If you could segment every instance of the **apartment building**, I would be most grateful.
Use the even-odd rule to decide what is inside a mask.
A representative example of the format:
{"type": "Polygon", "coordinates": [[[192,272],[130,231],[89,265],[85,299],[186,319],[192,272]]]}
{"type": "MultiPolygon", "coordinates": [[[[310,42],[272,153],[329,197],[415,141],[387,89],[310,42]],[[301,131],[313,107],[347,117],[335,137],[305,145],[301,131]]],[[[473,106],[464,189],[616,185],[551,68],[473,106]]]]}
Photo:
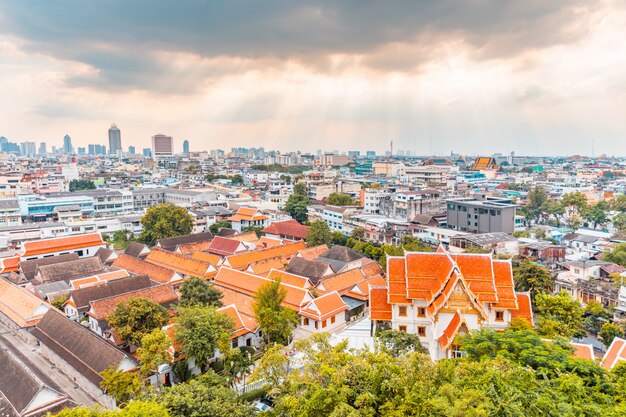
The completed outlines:
{"type": "Polygon", "coordinates": [[[487,233],[502,232],[510,234],[515,231],[515,218],[517,206],[509,199],[487,197],[486,199],[482,200],[471,198],[453,199],[447,200],[447,223],[449,228],[465,232],[476,233],[487,233]]]}

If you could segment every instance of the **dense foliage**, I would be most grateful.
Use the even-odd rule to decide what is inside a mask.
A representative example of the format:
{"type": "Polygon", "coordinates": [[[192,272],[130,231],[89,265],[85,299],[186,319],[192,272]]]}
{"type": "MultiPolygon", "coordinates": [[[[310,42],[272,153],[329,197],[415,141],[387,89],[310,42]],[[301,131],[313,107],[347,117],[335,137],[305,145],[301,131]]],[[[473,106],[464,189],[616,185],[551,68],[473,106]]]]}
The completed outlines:
{"type": "Polygon", "coordinates": [[[166,309],[150,300],[145,298],[131,298],[130,300],[118,304],[112,315],[107,318],[109,325],[115,329],[120,338],[126,342],[137,346],[141,346],[142,337],[156,329],[161,329],[166,323],[168,319],[168,314],[166,309]]]}
{"type": "Polygon", "coordinates": [[[298,323],[298,318],[297,314],[294,310],[284,307],[282,304],[287,294],[286,289],[280,285],[280,280],[276,280],[267,283],[260,287],[256,294],[255,301],[252,307],[258,322],[264,333],[266,344],[275,343],[285,343],[291,335],[293,331],[298,323]]]}
{"type": "Polygon", "coordinates": [[[169,203],[164,203],[148,208],[146,213],[141,219],[143,229],[140,240],[145,243],[151,246],[155,244],[159,239],[174,237],[190,234],[195,223],[193,218],[185,208],[169,203]]]}
{"type": "Polygon", "coordinates": [[[180,296],[179,301],[179,305],[186,306],[196,305],[210,307],[221,307],[222,305],[221,299],[223,296],[222,292],[212,284],[201,278],[195,277],[190,277],[183,282],[179,288],[180,296]]]}
{"type": "Polygon", "coordinates": [[[84,190],[91,190],[96,189],[96,186],[94,182],[90,180],[71,180],[69,186],[69,190],[71,191],[84,190]]]}
{"type": "Polygon", "coordinates": [[[311,247],[325,244],[327,245],[331,243],[332,238],[330,229],[326,222],[322,220],[316,220],[311,223],[307,234],[306,239],[307,244],[311,247]]]}
{"type": "Polygon", "coordinates": [[[283,210],[300,223],[304,223],[308,217],[308,210],[307,208],[310,203],[307,192],[306,185],[302,182],[300,182],[296,184],[295,183],[293,193],[288,197],[283,210]]]}

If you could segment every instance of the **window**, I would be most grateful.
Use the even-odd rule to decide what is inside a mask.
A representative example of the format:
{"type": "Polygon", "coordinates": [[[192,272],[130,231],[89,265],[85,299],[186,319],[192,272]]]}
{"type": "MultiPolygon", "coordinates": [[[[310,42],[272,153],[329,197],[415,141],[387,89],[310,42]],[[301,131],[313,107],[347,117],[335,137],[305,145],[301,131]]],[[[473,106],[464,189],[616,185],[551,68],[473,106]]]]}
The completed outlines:
{"type": "Polygon", "coordinates": [[[309,324],[309,320],[308,318],[304,318],[303,321],[303,325],[308,326],[309,324]]]}
{"type": "Polygon", "coordinates": [[[332,316],[330,320],[331,324],[334,324],[336,321],[336,316],[332,316]]]}
{"type": "Polygon", "coordinates": [[[238,347],[238,341],[236,338],[232,340],[232,347],[233,349],[238,347]]]}
{"type": "Polygon", "coordinates": [[[327,325],[327,320],[323,320],[325,321],[322,321],[322,328],[325,328],[327,325]]]}
{"type": "Polygon", "coordinates": [[[504,321],[504,312],[502,311],[496,311],[495,314],[495,320],[498,321],[504,321]]]}
{"type": "Polygon", "coordinates": [[[400,325],[398,328],[398,330],[402,332],[406,332],[407,330],[407,326],[405,325],[400,325]]]}
{"type": "Polygon", "coordinates": [[[315,330],[316,329],[318,329],[319,324],[316,320],[314,323],[315,330]]]}
{"type": "Polygon", "coordinates": [[[407,307],[405,306],[399,306],[399,316],[404,317],[408,316],[407,315],[407,307]]]}
{"type": "Polygon", "coordinates": [[[418,310],[418,317],[426,317],[426,308],[422,307],[419,307],[418,310]]]}
{"type": "Polygon", "coordinates": [[[417,331],[418,336],[423,337],[427,336],[426,335],[426,327],[424,326],[418,326],[417,331]]]}

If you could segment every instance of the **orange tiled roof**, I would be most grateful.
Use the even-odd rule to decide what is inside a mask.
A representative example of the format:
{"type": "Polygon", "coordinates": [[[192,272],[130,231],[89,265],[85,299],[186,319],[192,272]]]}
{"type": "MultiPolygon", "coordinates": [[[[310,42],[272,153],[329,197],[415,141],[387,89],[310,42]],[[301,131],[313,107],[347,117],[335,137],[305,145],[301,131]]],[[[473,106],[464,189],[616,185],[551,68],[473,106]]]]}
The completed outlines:
{"type": "Polygon", "coordinates": [[[254,313],[253,306],[255,299],[254,297],[223,287],[219,288],[223,295],[221,302],[225,305],[235,305],[239,313],[247,328],[256,330],[259,326],[254,313]]]}
{"type": "Polygon", "coordinates": [[[31,292],[23,288],[14,285],[0,277],[0,312],[21,327],[28,327],[36,325],[52,306],[40,299],[31,292]]]}
{"type": "Polygon", "coordinates": [[[374,286],[386,286],[387,284],[386,280],[382,276],[378,275],[365,281],[363,281],[354,286],[346,295],[355,298],[363,300],[368,300],[369,294],[369,287],[374,286]]]}
{"type": "Polygon", "coordinates": [[[462,319],[460,313],[457,311],[454,315],[446,328],[443,333],[438,339],[441,346],[444,351],[448,349],[449,346],[453,341],[456,334],[460,328],[462,324],[462,319]]]}
{"type": "Polygon", "coordinates": [[[577,359],[595,360],[595,354],[594,356],[593,346],[590,344],[575,343],[573,342],[569,344],[575,349],[572,356],[577,359]]]}
{"type": "Polygon", "coordinates": [[[309,260],[313,260],[329,250],[328,246],[324,244],[325,245],[321,245],[301,250],[298,252],[297,256],[302,257],[309,260]]]}
{"type": "Polygon", "coordinates": [[[388,301],[392,304],[411,304],[411,301],[407,297],[407,289],[406,276],[405,261],[405,257],[389,257],[388,255],[387,260],[388,293],[388,301]]]}
{"type": "Polygon", "coordinates": [[[522,318],[528,321],[531,326],[533,325],[533,316],[530,297],[530,293],[515,293],[516,297],[518,306],[518,310],[511,310],[511,318],[522,318]]]}
{"type": "Polygon", "coordinates": [[[256,246],[257,249],[270,248],[282,245],[285,243],[282,239],[271,238],[266,236],[263,236],[257,241],[256,246]]]}
{"type": "Polygon", "coordinates": [[[216,271],[212,264],[208,262],[178,254],[173,252],[169,252],[155,246],[145,259],[149,263],[175,271],[184,276],[193,276],[203,278],[208,278],[214,276],[216,271]]]}
{"type": "Polygon", "coordinates": [[[16,256],[12,257],[4,258],[0,259],[0,273],[5,273],[18,271],[18,269],[20,261],[20,257],[16,256]]]}
{"type": "Polygon", "coordinates": [[[224,262],[225,265],[235,269],[244,269],[253,262],[259,261],[265,259],[274,258],[280,256],[293,256],[300,250],[306,247],[303,241],[289,243],[279,246],[232,255],[227,257],[224,262]]]}
{"type": "Polygon", "coordinates": [[[260,213],[257,209],[241,207],[236,213],[236,214],[227,219],[232,222],[249,221],[265,220],[269,218],[264,215],[260,214],[260,213]]]}
{"type": "Polygon", "coordinates": [[[88,314],[98,320],[106,320],[115,310],[118,304],[129,301],[132,298],[146,298],[160,305],[175,302],[178,297],[172,286],[168,284],[162,284],[119,295],[90,302],[90,309],[88,314]]]}
{"type": "MultiPolygon", "coordinates": [[[[226,267],[222,267],[214,279],[214,284],[220,287],[228,288],[250,296],[254,296],[260,287],[271,280],[258,276],[226,267]]],[[[301,309],[307,303],[313,298],[307,290],[286,284],[281,282],[280,286],[286,290],[286,296],[284,300],[284,305],[297,311],[301,309]]]]}
{"type": "Polygon", "coordinates": [[[21,254],[21,256],[25,257],[42,254],[43,253],[58,252],[68,250],[72,250],[91,247],[100,245],[104,246],[105,244],[100,234],[98,233],[92,233],[92,234],[72,236],[37,240],[37,241],[24,242],[21,254]]]}
{"type": "Polygon", "coordinates": [[[370,261],[372,262],[368,262],[364,259],[362,263],[361,269],[365,275],[365,276],[370,277],[370,278],[378,275],[382,275],[384,271],[383,270],[378,262],[371,260],[370,261]]]}
{"type": "Polygon", "coordinates": [[[518,309],[517,298],[515,295],[512,268],[511,262],[503,260],[494,260],[493,265],[494,277],[496,286],[498,302],[492,305],[496,308],[502,308],[514,310],[518,309]]]}
{"type": "Polygon", "coordinates": [[[119,270],[114,270],[110,271],[100,274],[88,277],[76,279],[70,282],[70,286],[75,289],[86,287],[92,285],[97,285],[104,282],[111,281],[127,277],[130,275],[124,268],[119,270]]]}
{"type": "Polygon", "coordinates": [[[616,337],[613,341],[609,347],[602,360],[601,365],[606,371],[611,369],[620,362],[626,360],[626,340],[618,337],[616,337]]]}
{"type": "Polygon", "coordinates": [[[184,244],[179,244],[176,249],[176,253],[177,252],[183,255],[190,255],[194,253],[203,251],[207,249],[212,241],[208,241],[203,241],[184,244]]]}
{"type": "Polygon", "coordinates": [[[299,312],[302,316],[311,318],[318,321],[322,321],[334,316],[343,311],[347,311],[348,307],[337,292],[334,291],[317,298],[313,300],[303,309],[299,312]]]}
{"type": "Polygon", "coordinates": [[[330,293],[336,291],[341,295],[344,295],[352,289],[356,285],[367,280],[367,278],[363,273],[359,267],[339,274],[322,279],[318,284],[318,290],[319,290],[325,293],[330,293]]]}
{"type": "Polygon", "coordinates": [[[498,298],[495,284],[492,255],[488,254],[455,254],[451,256],[458,266],[465,281],[473,293],[477,295],[480,302],[489,302],[494,303],[498,302],[498,298]]]}
{"type": "Polygon", "coordinates": [[[221,256],[210,253],[204,252],[196,252],[191,255],[192,258],[211,263],[215,266],[219,265],[220,261],[223,259],[221,256]]]}
{"type": "Polygon", "coordinates": [[[239,252],[248,250],[246,249],[242,242],[231,238],[227,238],[219,236],[216,236],[211,242],[210,246],[204,251],[207,252],[223,256],[227,256],[232,255],[239,252]]]}
{"type": "Polygon", "coordinates": [[[215,311],[226,315],[232,319],[233,323],[233,330],[231,334],[231,340],[238,337],[249,333],[253,333],[255,329],[249,329],[244,322],[244,321],[239,313],[235,304],[231,304],[220,308],[215,311]]]}
{"type": "Polygon", "coordinates": [[[271,270],[278,269],[284,269],[288,263],[290,256],[280,256],[272,258],[259,260],[251,263],[246,270],[247,271],[259,275],[266,276],[271,270]]]}
{"type": "Polygon", "coordinates": [[[249,243],[254,243],[258,242],[258,238],[255,231],[248,231],[250,232],[246,232],[233,235],[228,238],[234,240],[244,243],[242,242],[249,243]]]}
{"type": "Polygon", "coordinates": [[[117,259],[113,262],[113,266],[124,269],[136,275],[148,275],[151,280],[161,283],[169,283],[173,281],[177,274],[177,273],[171,270],[124,254],[120,254],[117,259]]]}
{"type": "Polygon", "coordinates": [[[268,279],[275,280],[280,279],[283,283],[297,287],[305,289],[309,289],[313,286],[308,278],[298,275],[290,273],[280,270],[272,269],[267,276],[268,279]]]}
{"type": "Polygon", "coordinates": [[[407,297],[413,299],[424,299],[430,303],[434,298],[444,287],[454,268],[454,264],[447,254],[433,253],[408,253],[405,255],[406,261],[406,269],[407,297]]]}
{"type": "Polygon", "coordinates": [[[306,239],[308,233],[309,227],[301,224],[295,220],[287,220],[289,221],[274,222],[261,231],[264,233],[275,235],[293,237],[301,239],[306,239]]]}
{"type": "Polygon", "coordinates": [[[388,297],[387,291],[388,291],[386,287],[378,287],[370,286],[369,290],[370,312],[370,319],[373,320],[387,321],[391,321],[392,317],[392,308],[391,304],[387,301],[388,297]]]}

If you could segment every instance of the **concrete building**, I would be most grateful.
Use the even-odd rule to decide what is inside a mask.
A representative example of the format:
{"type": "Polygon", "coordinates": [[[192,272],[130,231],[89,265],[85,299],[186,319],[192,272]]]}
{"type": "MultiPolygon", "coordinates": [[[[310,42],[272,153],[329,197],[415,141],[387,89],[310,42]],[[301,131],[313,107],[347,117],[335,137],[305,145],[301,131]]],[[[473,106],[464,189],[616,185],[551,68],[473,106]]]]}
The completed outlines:
{"type": "Polygon", "coordinates": [[[152,206],[160,204],[165,202],[165,194],[166,188],[145,188],[145,189],[132,190],[133,204],[133,210],[136,212],[141,212],[152,206]]]}
{"type": "Polygon", "coordinates": [[[152,136],[152,156],[158,161],[171,161],[173,157],[173,138],[169,136],[160,133],[152,136]]]}
{"type": "Polygon", "coordinates": [[[63,152],[66,154],[72,154],[73,152],[73,148],[71,140],[71,138],[69,135],[65,135],[63,141],[63,152]]]}
{"type": "Polygon", "coordinates": [[[393,219],[409,222],[412,222],[416,216],[426,214],[438,214],[444,211],[445,204],[443,198],[444,192],[434,189],[426,189],[415,191],[403,191],[391,194],[380,200],[379,205],[379,213],[393,219]]]}
{"type": "Polygon", "coordinates": [[[188,140],[184,140],[183,143],[183,154],[186,156],[188,156],[190,152],[189,151],[189,142],[188,140]]]}
{"type": "Polygon", "coordinates": [[[121,131],[114,122],[108,130],[109,144],[109,152],[112,156],[122,152],[121,135],[121,131]]]}
{"type": "Polygon", "coordinates": [[[449,228],[465,232],[476,233],[487,233],[502,232],[510,234],[515,231],[515,217],[517,206],[509,199],[488,197],[484,200],[479,200],[471,198],[453,199],[447,201],[447,223],[449,228]]]}

